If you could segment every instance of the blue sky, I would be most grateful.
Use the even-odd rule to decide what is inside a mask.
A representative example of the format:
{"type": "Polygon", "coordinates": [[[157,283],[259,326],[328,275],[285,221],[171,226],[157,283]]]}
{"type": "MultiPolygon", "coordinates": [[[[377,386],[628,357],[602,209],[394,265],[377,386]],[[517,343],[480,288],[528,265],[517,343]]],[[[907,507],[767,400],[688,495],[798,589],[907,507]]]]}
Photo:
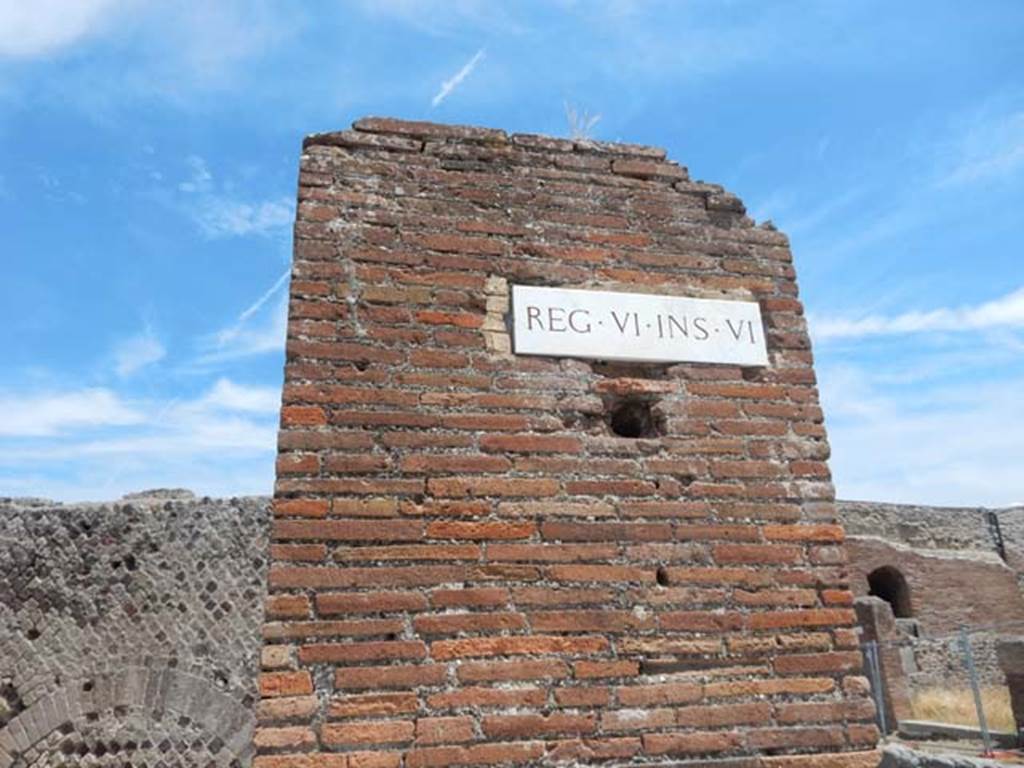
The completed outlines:
{"type": "Polygon", "coordinates": [[[283,321],[296,169],[303,134],[342,128],[367,113],[567,135],[566,104],[595,117],[594,138],[662,145],[697,178],[722,183],[744,199],[753,217],[772,220],[790,235],[815,344],[838,493],[847,498],[972,505],[1024,503],[1024,4],[1015,1],[957,2],[522,2],[382,0],[298,4],[262,0],[209,4],[132,0],[0,0],[0,264],[0,494],[100,500],[151,486],[184,486],[213,495],[270,491],[283,358],[283,321]]]}

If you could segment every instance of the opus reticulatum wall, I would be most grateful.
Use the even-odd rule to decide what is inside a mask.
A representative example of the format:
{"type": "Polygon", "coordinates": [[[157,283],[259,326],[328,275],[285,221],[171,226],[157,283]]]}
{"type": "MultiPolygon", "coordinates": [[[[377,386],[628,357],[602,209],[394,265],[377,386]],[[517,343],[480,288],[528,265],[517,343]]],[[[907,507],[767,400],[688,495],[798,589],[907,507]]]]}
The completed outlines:
{"type": "Polygon", "coordinates": [[[347,131],[308,137],[301,161],[282,414],[256,743],[258,768],[572,764],[873,766],[876,735],[857,642],[810,349],[786,237],[745,217],[741,201],[718,186],[695,182],[660,150],[630,145],[567,141],[495,130],[366,118],[347,131]],[[768,366],[622,363],[514,355],[509,330],[509,295],[513,284],[758,301],[768,345],[768,366]]]}
{"type": "Polygon", "coordinates": [[[158,768],[232,767],[250,765],[260,646],[258,632],[266,573],[269,506],[267,498],[199,499],[184,491],[140,493],[109,504],[64,504],[47,500],[0,499],[0,768],[44,768],[89,766],[108,768],[158,768]]]}

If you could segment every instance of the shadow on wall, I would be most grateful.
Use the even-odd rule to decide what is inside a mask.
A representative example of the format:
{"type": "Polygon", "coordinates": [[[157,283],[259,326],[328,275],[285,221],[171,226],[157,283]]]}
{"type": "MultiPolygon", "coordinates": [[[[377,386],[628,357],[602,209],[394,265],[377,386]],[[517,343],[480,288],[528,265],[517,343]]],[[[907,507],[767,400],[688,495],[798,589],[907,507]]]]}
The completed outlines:
{"type": "Polygon", "coordinates": [[[251,740],[266,567],[268,512],[267,499],[198,500],[183,490],[137,494],[112,504],[65,505],[35,500],[0,500],[0,768],[60,766],[245,766],[251,762],[251,740]]]}

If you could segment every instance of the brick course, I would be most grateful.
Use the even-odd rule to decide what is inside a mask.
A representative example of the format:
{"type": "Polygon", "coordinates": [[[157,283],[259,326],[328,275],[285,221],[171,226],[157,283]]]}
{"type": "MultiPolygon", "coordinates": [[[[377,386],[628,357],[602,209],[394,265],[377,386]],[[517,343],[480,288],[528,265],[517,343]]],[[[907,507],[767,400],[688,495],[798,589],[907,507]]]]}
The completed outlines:
{"type": "Polygon", "coordinates": [[[686,170],[652,148],[506,134],[498,130],[365,118],[348,131],[307,137],[301,163],[265,639],[280,651],[263,677],[257,768],[315,765],[405,766],[638,762],[662,766],[698,756],[723,765],[756,765],[767,756],[805,754],[808,766],[867,765],[865,726],[872,719],[847,629],[852,625],[841,528],[835,520],[821,412],[787,239],[773,229],[753,226],[739,200],[715,185],[690,181],[686,170]],[[512,282],[760,301],[771,362],[764,370],[710,365],[632,365],[512,356],[505,321],[512,282]],[[624,399],[648,404],[660,433],[633,440],[611,432],[608,413],[624,399]]]}

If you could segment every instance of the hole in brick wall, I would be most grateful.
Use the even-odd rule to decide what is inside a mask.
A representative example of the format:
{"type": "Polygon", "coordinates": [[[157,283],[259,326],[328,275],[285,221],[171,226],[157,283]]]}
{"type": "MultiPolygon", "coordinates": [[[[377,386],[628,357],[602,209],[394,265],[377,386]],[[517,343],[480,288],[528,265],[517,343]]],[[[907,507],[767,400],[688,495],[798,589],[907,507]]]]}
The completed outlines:
{"type": "Polygon", "coordinates": [[[663,420],[655,416],[652,409],[652,402],[645,400],[628,399],[619,402],[613,406],[609,414],[608,421],[611,431],[616,435],[628,438],[650,438],[657,437],[664,433],[664,427],[663,420]]]}
{"type": "Polygon", "coordinates": [[[88,680],[83,683],[82,688],[83,692],[89,692],[93,690],[94,684],[93,680],[88,680]]]}
{"type": "Polygon", "coordinates": [[[910,590],[905,578],[899,570],[892,566],[882,566],[868,574],[867,579],[869,586],[869,595],[879,597],[890,604],[895,618],[912,618],[910,590]]]}
{"type": "Polygon", "coordinates": [[[27,631],[26,636],[28,640],[33,641],[40,637],[40,633],[37,628],[33,627],[27,631]]]}
{"type": "Polygon", "coordinates": [[[659,566],[656,571],[656,581],[658,585],[663,586],[669,586],[669,579],[667,569],[663,566],[659,566]]]}

